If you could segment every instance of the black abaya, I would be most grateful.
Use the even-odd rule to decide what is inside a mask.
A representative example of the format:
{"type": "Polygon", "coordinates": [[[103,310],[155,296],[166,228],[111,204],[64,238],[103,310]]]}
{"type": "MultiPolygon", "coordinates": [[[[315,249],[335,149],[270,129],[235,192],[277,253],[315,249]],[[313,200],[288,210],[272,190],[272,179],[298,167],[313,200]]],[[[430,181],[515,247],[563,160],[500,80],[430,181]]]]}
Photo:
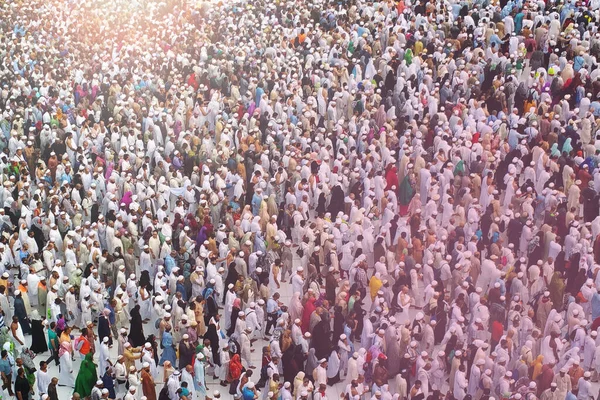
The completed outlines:
{"type": "Polygon", "coordinates": [[[180,369],[184,369],[187,365],[191,365],[195,354],[195,349],[192,345],[186,346],[185,341],[181,340],[179,344],[179,365],[180,369]]]}
{"type": "Polygon", "coordinates": [[[312,336],[316,339],[312,341],[315,349],[315,354],[317,359],[328,358],[330,354],[332,349],[331,340],[331,333],[330,324],[328,320],[321,320],[315,327],[313,331],[312,336]]]}
{"type": "Polygon", "coordinates": [[[14,315],[17,316],[23,332],[25,334],[31,333],[31,329],[30,324],[24,303],[24,302],[21,296],[17,296],[14,301],[14,315]]]}
{"type": "Polygon", "coordinates": [[[295,354],[297,346],[291,344],[285,352],[283,352],[281,360],[283,368],[284,382],[294,382],[296,375],[300,370],[296,360],[295,354]]]}
{"type": "Polygon", "coordinates": [[[145,336],[143,330],[143,322],[140,313],[140,308],[138,304],[131,310],[130,317],[131,315],[130,323],[129,343],[134,347],[139,347],[144,345],[146,341],[145,336]]]}
{"type": "Polygon", "coordinates": [[[219,346],[219,336],[216,329],[216,325],[212,324],[208,324],[207,330],[204,336],[204,339],[209,339],[213,357],[213,362],[217,365],[221,365],[220,361],[219,346]]]}
{"type": "Polygon", "coordinates": [[[39,354],[48,351],[47,341],[46,341],[44,332],[42,322],[41,320],[37,320],[33,319],[35,320],[31,320],[32,343],[30,348],[34,353],[39,354]]]}
{"type": "Polygon", "coordinates": [[[232,310],[230,320],[230,328],[227,330],[227,334],[230,338],[235,331],[235,329],[237,321],[239,315],[238,314],[241,310],[237,307],[232,307],[232,310]]]}
{"type": "Polygon", "coordinates": [[[101,315],[98,320],[98,335],[100,343],[102,343],[104,337],[108,337],[108,343],[110,347],[113,343],[112,342],[112,337],[110,329],[110,324],[108,319],[105,315],[101,315]]]}

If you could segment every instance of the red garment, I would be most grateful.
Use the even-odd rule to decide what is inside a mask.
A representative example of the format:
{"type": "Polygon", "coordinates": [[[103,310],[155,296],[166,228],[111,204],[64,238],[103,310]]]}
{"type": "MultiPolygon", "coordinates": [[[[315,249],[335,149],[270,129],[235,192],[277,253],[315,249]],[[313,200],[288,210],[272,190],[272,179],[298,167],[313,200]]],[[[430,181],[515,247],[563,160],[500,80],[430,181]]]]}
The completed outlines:
{"type": "Polygon", "coordinates": [[[392,190],[392,186],[396,186],[397,189],[398,187],[398,179],[397,170],[396,166],[392,166],[386,170],[386,180],[387,184],[385,190],[392,190]]]}
{"type": "Polygon", "coordinates": [[[548,364],[543,365],[541,374],[538,378],[539,383],[538,386],[538,395],[550,387],[554,377],[554,374],[552,366],[548,364]]]}
{"type": "Polygon", "coordinates": [[[586,168],[581,168],[578,173],[577,175],[577,179],[581,180],[582,184],[581,182],[580,188],[587,188],[589,185],[589,181],[593,179],[593,176],[588,172],[586,168]]]}
{"type": "Polygon", "coordinates": [[[491,339],[495,342],[499,342],[502,337],[504,332],[504,328],[502,323],[498,321],[494,321],[492,325],[491,339]]]}
{"type": "Polygon", "coordinates": [[[232,381],[240,378],[242,371],[242,366],[241,362],[240,357],[238,354],[234,354],[231,359],[229,365],[229,371],[230,377],[232,381]]]}
{"type": "Polygon", "coordinates": [[[307,301],[307,302],[305,306],[304,307],[302,321],[301,328],[303,332],[304,333],[308,331],[310,326],[310,318],[312,314],[315,310],[316,308],[316,304],[315,306],[316,299],[312,297],[307,301]]]}

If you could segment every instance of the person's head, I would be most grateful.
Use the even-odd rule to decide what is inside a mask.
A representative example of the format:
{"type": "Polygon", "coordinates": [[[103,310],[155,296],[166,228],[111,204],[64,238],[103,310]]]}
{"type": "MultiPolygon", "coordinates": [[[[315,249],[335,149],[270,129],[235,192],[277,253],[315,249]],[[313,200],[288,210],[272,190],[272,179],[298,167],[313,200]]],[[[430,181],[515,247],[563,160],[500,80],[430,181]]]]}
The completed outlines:
{"type": "Polygon", "coordinates": [[[23,377],[24,375],[24,368],[19,368],[17,372],[18,376],[23,377]]]}
{"type": "Polygon", "coordinates": [[[46,361],[40,361],[39,366],[40,364],[40,370],[44,371],[45,372],[47,368],[47,364],[46,361]]]}

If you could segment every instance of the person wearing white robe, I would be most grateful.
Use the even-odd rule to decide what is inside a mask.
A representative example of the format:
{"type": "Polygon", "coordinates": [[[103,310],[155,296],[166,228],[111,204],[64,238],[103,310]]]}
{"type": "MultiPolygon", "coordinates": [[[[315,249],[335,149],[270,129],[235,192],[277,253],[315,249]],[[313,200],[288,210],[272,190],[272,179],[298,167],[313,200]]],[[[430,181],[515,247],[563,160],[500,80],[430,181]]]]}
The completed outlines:
{"type": "Polygon", "coordinates": [[[371,347],[375,333],[373,323],[378,319],[374,316],[370,316],[370,318],[367,314],[364,318],[363,329],[361,336],[361,347],[364,349],[368,349],[371,347]]]}
{"type": "Polygon", "coordinates": [[[71,349],[71,344],[68,342],[63,342],[58,352],[59,356],[60,368],[59,380],[60,384],[72,388],[75,386],[75,379],[73,373],[73,362],[71,356],[71,352],[66,349],[71,349]]]}
{"type": "Polygon", "coordinates": [[[563,347],[561,340],[560,340],[553,332],[551,336],[547,336],[542,340],[541,349],[541,353],[544,357],[544,362],[550,364],[550,363],[554,364],[558,361],[555,356],[553,350],[550,346],[550,342],[551,340],[555,342],[557,352],[559,355],[563,347]]]}
{"type": "MultiPolygon", "coordinates": [[[[194,373],[192,387],[194,387],[200,397],[206,396],[207,389],[206,385],[205,376],[205,366],[204,362],[205,356],[201,353],[196,354],[196,361],[194,364],[193,371],[194,373]]],[[[188,382],[188,388],[190,385],[188,382]]]]}
{"type": "Polygon", "coordinates": [[[256,305],[254,302],[250,302],[249,307],[245,311],[245,317],[246,325],[251,331],[250,337],[252,338],[256,335],[261,338],[260,332],[261,334],[262,327],[258,319],[256,311],[256,305]]]}
{"type": "Polygon", "coordinates": [[[146,343],[143,348],[142,351],[142,355],[141,360],[143,363],[146,362],[148,363],[150,368],[150,372],[152,376],[157,376],[158,372],[157,366],[155,360],[153,356],[152,348],[150,343],[146,343]]]}
{"type": "Polygon", "coordinates": [[[340,364],[341,366],[340,358],[339,354],[337,350],[333,350],[330,355],[328,361],[327,366],[327,370],[326,372],[328,380],[332,380],[337,377],[341,376],[340,364]]]}
{"type": "Polygon", "coordinates": [[[419,194],[420,192],[421,205],[424,206],[427,202],[429,190],[431,185],[431,173],[428,168],[421,168],[419,172],[420,183],[420,187],[419,194]]]}
{"type": "Polygon", "coordinates": [[[43,370],[39,369],[36,373],[36,378],[37,394],[41,397],[42,395],[47,393],[48,387],[52,381],[52,377],[49,374],[47,369],[48,365],[44,364],[43,370]]]}
{"type": "MultiPolygon", "coordinates": [[[[186,382],[187,384],[187,388],[189,391],[189,398],[194,400],[196,391],[195,392],[194,378],[193,374],[188,371],[187,366],[181,369],[181,383],[186,382]]],[[[194,364],[194,371],[197,364],[201,365],[201,362],[197,361],[194,364]]],[[[201,353],[197,354],[201,356],[201,353]]]]}
{"type": "Polygon", "coordinates": [[[423,276],[421,272],[421,265],[417,264],[414,269],[410,271],[411,284],[414,303],[414,306],[419,309],[424,306],[424,292],[425,286],[423,280],[423,276]]]}
{"type": "Polygon", "coordinates": [[[177,395],[177,391],[180,387],[180,381],[181,373],[177,370],[172,373],[172,375],[168,378],[167,382],[167,386],[169,397],[169,398],[173,399],[177,399],[179,396],[177,395]]]}
{"type": "Polygon", "coordinates": [[[108,337],[104,337],[102,342],[100,346],[98,357],[99,358],[98,365],[98,372],[100,376],[103,376],[106,371],[106,368],[110,365],[108,361],[109,357],[109,350],[108,343],[109,339],[108,337]]]}
{"type": "Polygon", "coordinates": [[[358,352],[354,352],[352,356],[348,361],[347,373],[345,382],[348,384],[354,380],[358,379],[359,373],[359,369],[358,362],[359,354],[358,352]]]}
{"type": "Polygon", "coordinates": [[[223,317],[225,321],[225,330],[229,329],[231,324],[231,315],[234,301],[237,297],[233,290],[234,286],[233,284],[228,284],[228,290],[226,294],[225,299],[224,315],[223,317]]]}
{"type": "Polygon", "coordinates": [[[419,368],[417,375],[417,379],[421,381],[421,388],[426,399],[428,397],[429,393],[429,380],[431,367],[429,363],[428,363],[423,366],[424,367],[419,368]]]}
{"type": "Polygon", "coordinates": [[[596,350],[596,345],[597,331],[593,331],[585,337],[583,351],[583,367],[585,371],[590,370],[593,366],[596,350]]]}
{"type": "Polygon", "coordinates": [[[482,359],[477,359],[471,367],[471,373],[469,379],[467,390],[467,394],[468,394],[474,397],[479,387],[479,382],[481,378],[481,372],[482,374],[481,368],[486,362],[482,359]]]}

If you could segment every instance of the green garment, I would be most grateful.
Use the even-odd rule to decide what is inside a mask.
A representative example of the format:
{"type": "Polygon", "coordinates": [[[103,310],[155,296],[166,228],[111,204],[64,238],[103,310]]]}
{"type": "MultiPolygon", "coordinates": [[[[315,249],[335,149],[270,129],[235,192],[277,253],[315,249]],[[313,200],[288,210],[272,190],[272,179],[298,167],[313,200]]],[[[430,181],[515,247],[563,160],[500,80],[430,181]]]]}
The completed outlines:
{"type": "Polygon", "coordinates": [[[412,199],[414,195],[414,191],[412,187],[411,186],[410,179],[408,175],[406,175],[400,185],[400,196],[399,198],[400,204],[404,205],[408,205],[412,199]]]}
{"type": "Polygon", "coordinates": [[[406,62],[407,66],[410,66],[412,62],[413,57],[413,53],[411,49],[407,49],[405,53],[405,55],[404,59],[406,62]]]}
{"type": "Polygon", "coordinates": [[[48,333],[48,345],[49,349],[55,348],[58,352],[59,346],[59,340],[57,335],[55,331],[49,328],[48,333]]]}
{"type": "Polygon", "coordinates": [[[454,169],[453,174],[456,176],[459,172],[464,173],[464,163],[462,160],[458,162],[454,169]]]}
{"type": "Polygon", "coordinates": [[[354,54],[355,50],[355,47],[353,41],[350,41],[348,45],[348,46],[347,50],[350,55],[354,54]]]}
{"type": "Polygon", "coordinates": [[[96,366],[93,362],[93,357],[92,353],[88,353],[85,358],[81,364],[80,369],[75,382],[75,387],[74,392],[76,392],[83,398],[90,396],[93,388],[98,378],[96,370],[96,366]]]}

